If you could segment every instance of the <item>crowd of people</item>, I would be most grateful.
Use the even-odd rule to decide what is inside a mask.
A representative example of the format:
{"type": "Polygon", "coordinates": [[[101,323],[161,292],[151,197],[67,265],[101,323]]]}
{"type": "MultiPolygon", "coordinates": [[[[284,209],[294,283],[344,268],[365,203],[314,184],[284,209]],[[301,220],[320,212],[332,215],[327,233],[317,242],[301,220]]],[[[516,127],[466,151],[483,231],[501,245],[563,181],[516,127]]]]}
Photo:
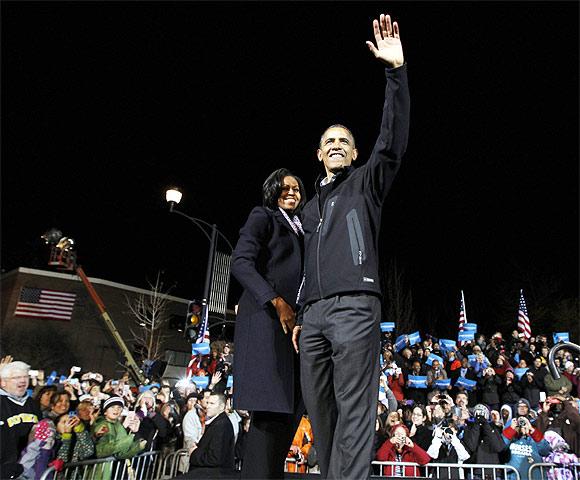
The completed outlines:
{"type": "MultiPolygon", "coordinates": [[[[383,336],[379,402],[375,439],[375,460],[413,462],[423,465],[428,463],[507,464],[517,469],[522,478],[527,478],[529,466],[534,463],[547,462],[562,465],[578,464],[580,448],[580,364],[577,352],[559,349],[554,360],[561,377],[555,379],[548,367],[548,352],[552,345],[545,334],[529,338],[514,330],[507,339],[499,331],[489,338],[479,334],[474,340],[445,345],[431,336],[410,346],[407,336],[404,344],[397,344],[388,332],[383,336]]],[[[416,476],[421,472],[414,468],[392,467],[387,475],[416,476]]],[[[573,472],[563,470],[561,478],[568,478],[573,472]]]]}
{"type": "MultiPolygon", "coordinates": [[[[549,344],[544,334],[527,339],[515,331],[506,339],[498,332],[488,339],[484,335],[442,351],[436,338],[430,337],[413,345],[408,343],[397,351],[389,333],[383,335],[374,453],[375,460],[419,463],[505,464],[514,466],[525,479],[530,464],[544,461],[560,465],[577,464],[580,445],[580,364],[577,353],[562,349],[557,352],[554,362],[562,375],[556,380],[547,367],[549,344]],[[424,377],[424,383],[413,380],[424,377]]],[[[193,478],[231,475],[239,468],[250,420],[249,413],[232,405],[233,386],[228,382],[234,358],[231,344],[216,340],[212,345],[211,354],[200,358],[190,371],[196,375],[172,385],[162,378],[146,385],[135,384],[126,373],[118,379],[104,379],[101,374],[72,367],[67,377],[46,377],[23,362],[5,356],[0,367],[1,445],[2,478],[38,479],[51,464],[60,469],[66,463],[105,457],[130,458],[144,451],[159,450],[165,453],[186,447],[191,457],[181,462],[178,470],[193,478]],[[201,376],[207,379],[205,386],[198,383],[201,376]]],[[[288,449],[288,471],[305,472],[306,465],[316,468],[316,443],[309,420],[305,414],[288,449]]],[[[393,476],[417,476],[421,471],[407,466],[391,466],[385,474],[393,476]]]]}

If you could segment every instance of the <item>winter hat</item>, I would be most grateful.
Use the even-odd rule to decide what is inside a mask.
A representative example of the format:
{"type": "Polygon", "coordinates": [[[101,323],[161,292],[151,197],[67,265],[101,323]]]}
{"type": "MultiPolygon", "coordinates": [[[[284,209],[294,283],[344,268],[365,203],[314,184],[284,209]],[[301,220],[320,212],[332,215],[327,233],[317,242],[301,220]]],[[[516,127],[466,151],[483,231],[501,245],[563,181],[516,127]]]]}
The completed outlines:
{"type": "Polygon", "coordinates": [[[112,396],[104,401],[102,409],[103,413],[109,408],[115,406],[121,406],[123,409],[125,405],[124,400],[120,397],[116,396],[112,396]]]}
{"type": "Polygon", "coordinates": [[[484,404],[476,404],[474,408],[474,416],[482,415],[485,419],[487,422],[490,418],[490,411],[488,407],[484,404]]]}
{"type": "Polygon", "coordinates": [[[521,404],[525,404],[528,408],[529,410],[530,408],[530,404],[528,400],[524,398],[520,398],[517,403],[518,407],[521,404]]]}

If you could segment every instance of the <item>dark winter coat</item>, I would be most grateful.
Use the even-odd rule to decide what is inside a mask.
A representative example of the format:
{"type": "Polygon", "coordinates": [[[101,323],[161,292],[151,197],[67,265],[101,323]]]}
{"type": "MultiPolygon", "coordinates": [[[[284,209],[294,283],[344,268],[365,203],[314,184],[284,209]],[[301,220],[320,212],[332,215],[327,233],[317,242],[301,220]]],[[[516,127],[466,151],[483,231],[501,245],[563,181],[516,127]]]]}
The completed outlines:
{"type": "Polygon", "coordinates": [[[465,463],[484,464],[500,464],[499,454],[506,448],[502,435],[502,429],[495,424],[484,421],[480,422],[476,421],[468,423],[464,431],[463,442],[466,447],[471,454],[470,459],[465,463]]]}
{"type": "Polygon", "coordinates": [[[252,210],[246,223],[240,232],[240,237],[232,255],[232,273],[244,289],[239,302],[234,341],[236,349],[234,367],[234,405],[236,409],[288,413],[293,413],[296,401],[299,396],[297,358],[291,343],[291,334],[284,334],[271,300],[280,295],[290,306],[295,308],[297,296],[302,277],[302,236],[297,235],[279,210],[273,211],[263,207],[257,207],[252,210]]]}
{"type": "Polygon", "coordinates": [[[232,424],[226,413],[222,412],[210,423],[206,427],[197,447],[190,455],[190,469],[186,478],[221,478],[231,476],[234,470],[234,433],[232,424]]]}

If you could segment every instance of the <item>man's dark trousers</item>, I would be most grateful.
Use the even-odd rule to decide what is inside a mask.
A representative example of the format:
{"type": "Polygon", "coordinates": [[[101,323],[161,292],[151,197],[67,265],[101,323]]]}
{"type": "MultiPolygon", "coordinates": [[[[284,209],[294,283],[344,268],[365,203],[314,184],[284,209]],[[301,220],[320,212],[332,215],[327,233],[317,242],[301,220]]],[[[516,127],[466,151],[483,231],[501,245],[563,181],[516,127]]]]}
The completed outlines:
{"type": "Polygon", "coordinates": [[[369,477],[371,457],[377,410],[380,338],[381,303],[377,296],[365,294],[339,295],[317,301],[305,307],[300,341],[301,379],[303,394],[307,411],[310,415],[322,478],[335,479],[365,479],[369,477]]]}

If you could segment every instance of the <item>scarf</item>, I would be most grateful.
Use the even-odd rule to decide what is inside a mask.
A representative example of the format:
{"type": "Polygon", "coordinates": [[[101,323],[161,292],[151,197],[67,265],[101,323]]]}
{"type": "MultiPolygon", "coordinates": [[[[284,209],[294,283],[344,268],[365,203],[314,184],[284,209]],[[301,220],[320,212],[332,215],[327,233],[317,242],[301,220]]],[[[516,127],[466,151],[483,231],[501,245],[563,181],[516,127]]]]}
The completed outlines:
{"type": "Polygon", "coordinates": [[[292,220],[289,216],[285,210],[280,207],[278,207],[289,224],[298,237],[300,234],[304,235],[304,232],[300,221],[297,215],[293,215],[292,220]]]}

